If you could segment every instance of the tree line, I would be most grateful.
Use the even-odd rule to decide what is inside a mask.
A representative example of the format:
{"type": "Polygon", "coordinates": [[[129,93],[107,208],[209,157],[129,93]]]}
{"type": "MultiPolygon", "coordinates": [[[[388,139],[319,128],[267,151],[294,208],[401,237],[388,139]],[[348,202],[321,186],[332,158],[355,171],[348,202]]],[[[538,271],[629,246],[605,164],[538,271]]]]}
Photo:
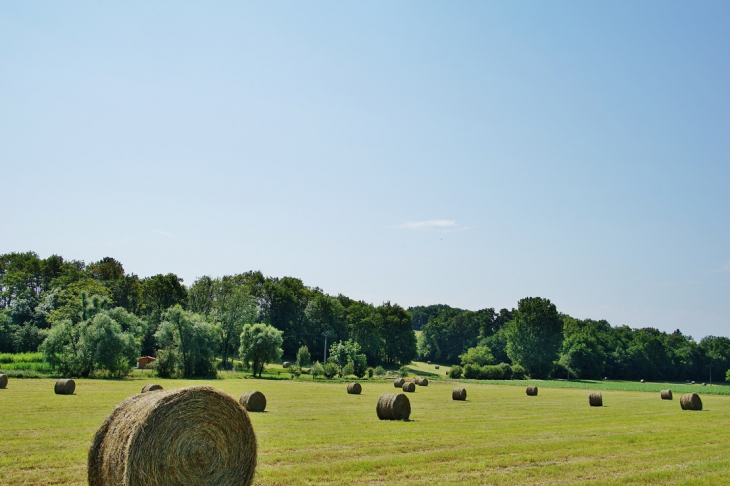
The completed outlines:
{"type": "Polygon", "coordinates": [[[261,365],[250,347],[267,339],[276,341],[270,329],[279,332],[281,341],[265,359],[295,359],[300,348],[307,347],[316,357],[320,351],[324,361],[325,347],[349,341],[355,343],[368,366],[396,366],[408,363],[416,357],[416,342],[411,315],[399,305],[386,302],[378,306],[341,295],[332,296],[293,277],[269,277],[254,271],[214,278],[204,275],[187,287],[175,273],[160,274],[145,278],[124,271],[123,264],[110,256],[89,264],[55,255],[43,259],[33,252],[0,254],[0,352],[22,352],[42,350],[54,366],[66,375],[89,376],[100,370],[116,375],[124,375],[137,355],[157,356],[158,371],[168,375],[201,376],[215,372],[210,367],[232,369],[234,357],[245,357],[252,367],[261,365]]]}
{"type": "Polygon", "coordinates": [[[650,327],[635,329],[625,326],[612,327],[606,320],[577,319],[559,312],[549,300],[537,297],[521,299],[516,310],[486,308],[476,312],[442,305],[409,308],[415,325],[420,325],[421,331],[418,341],[418,354],[421,359],[460,365],[456,372],[463,371],[466,377],[481,377],[498,375],[497,364],[510,365],[534,378],[568,378],[637,380],[642,379],[657,381],[711,381],[724,381],[730,374],[730,341],[727,337],[707,336],[698,342],[678,330],[668,333],[650,327]]]}

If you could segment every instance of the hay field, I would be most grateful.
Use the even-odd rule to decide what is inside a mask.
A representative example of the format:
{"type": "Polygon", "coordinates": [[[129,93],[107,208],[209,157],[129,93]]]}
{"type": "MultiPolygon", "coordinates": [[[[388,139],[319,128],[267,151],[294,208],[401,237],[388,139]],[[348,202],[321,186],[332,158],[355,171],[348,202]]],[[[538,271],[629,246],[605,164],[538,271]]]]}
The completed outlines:
{"type": "MultiPolygon", "coordinates": [[[[433,382],[408,395],[412,409],[410,422],[378,421],[375,411],[378,395],[395,390],[390,382],[363,382],[362,395],[346,394],[346,384],[268,380],[155,380],[168,389],[195,384],[210,384],[238,397],[245,391],[260,390],[267,396],[267,412],[250,414],[259,440],[259,462],[255,485],[370,485],[599,484],[730,484],[730,396],[702,395],[703,412],[682,412],[677,395],[673,401],[661,400],[658,393],[602,390],[604,408],[589,408],[586,389],[541,388],[538,397],[526,397],[524,387],[465,384],[469,397],[464,403],[451,400],[452,382],[433,382]]],[[[115,405],[139,391],[148,380],[78,380],[75,396],[53,395],[54,379],[13,379],[6,390],[0,390],[2,430],[0,441],[0,485],[86,484],[86,456],[93,434],[115,405]]]]}

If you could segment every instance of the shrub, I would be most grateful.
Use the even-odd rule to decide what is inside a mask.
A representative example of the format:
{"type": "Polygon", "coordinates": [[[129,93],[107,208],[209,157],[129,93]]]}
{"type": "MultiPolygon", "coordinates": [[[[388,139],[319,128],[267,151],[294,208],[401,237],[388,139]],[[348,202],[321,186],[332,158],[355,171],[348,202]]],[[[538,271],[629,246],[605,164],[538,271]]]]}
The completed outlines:
{"type": "Polygon", "coordinates": [[[311,354],[307,346],[303,346],[298,349],[296,359],[296,363],[300,368],[308,365],[311,361],[311,354]]]}
{"type": "Polygon", "coordinates": [[[297,378],[302,374],[302,370],[300,366],[296,365],[289,367],[289,372],[291,373],[292,377],[293,378],[297,378]]]}
{"type": "MultiPolygon", "coordinates": [[[[463,370],[463,374],[464,378],[471,379],[479,379],[481,376],[481,368],[476,363],[471,363],[464,366],[463,370]]],[[[452,372],[453,374],[453,367],[452,372]]]]}
{"type": "Polygon", "coordinates": [[[467,352],[459,356],[461,360],[462,365],[471,364],[477,364],[482,366],[494,363],[494,358],[490,349],[486,346],[476,346],[467,350],[467,352]]]}
{"type": "Polygon", "coordinates": [[[520,365],[514,364],[516,365],[512,365],[512,373],[513,379],[519,380],[523,380],[525,378],[526,374],[525,369],[520,365]]]}
{"type": "Polygon", "coordinates": [[[504,379],[504,370],[501,366],[497,365],[487,365],[480,368],[480,376],[482,379],[493,380],[499,380],[504,379]]]}
{"type": "Polygon", "coordinates": [[[322,364],[318,361],[316,361],[312,366],[310,371],[314,379],[315,379],[320,376],[324,376],[324,368],[322,364]]]}
{"type": "Polygon", "coordinates": [[[355,368],[354,364],[350,362],[343,366],[341,372],[341,376],[344,377],[346,376],[355,374],[355,368]]]}
{"type": "Polygon", "coordinates": [[[372,378],[374,375],[374,370],[372,367],[368,367],[366,371],[368,378],[372,378]]]}
{"type": "Polygon", "coordinates": [[[398,374],[402,379],[408,376],[409,376],[409,369],[407,366],[403,366],[399,369],[398,374]]]}
{"type": "Polygon", "coordinates": [[[502,379],[507,380],[511,380],[513,377],[513,369],[509,364],[505,363],[501,363],[497,366],[502,369],[502,379]]]}
{"type": "Polygon", "coordinates": [[[728,382],[730,382],[730,368],[726,373],[725,381],[728,382]]]}
{"type": "Polygon", "coordinates": [[[384,376],[386,372],[384,368],[382,366],[378,365],[375,369],[375,375],[378,376],[384,376]]]}
{"type": "Polygon", "coordinates": [[[458,379],[462,377],[463,371],[462,367],[458,365],[455,365],[451,367],[450,376],[451,378],[458,379]]]}
{"type": "Polygon", "coordinates": [[[365,376],[367,372],[368,367],[367,366],[367,360],[366,355],[362,354],[357,354],[352,362],[353,368],[353,374],[359,378],[361,378],[365,376]]]}
{"type": "Polygon", "coordinates": [[[333,362],[327,362],[323,367],[323,373],[326,378],[331,379],[335,377],[338,374],[339,370],[337,365],[333,362]]]}

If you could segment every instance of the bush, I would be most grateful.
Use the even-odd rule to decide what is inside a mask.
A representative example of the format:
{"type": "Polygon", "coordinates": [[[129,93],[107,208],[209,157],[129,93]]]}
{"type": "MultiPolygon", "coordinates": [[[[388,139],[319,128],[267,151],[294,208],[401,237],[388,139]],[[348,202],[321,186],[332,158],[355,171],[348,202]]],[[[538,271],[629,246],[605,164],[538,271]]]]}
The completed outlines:
{"type": "Polygon", "coordinates": [[[355,356],[354,360],[351,364],[353,365],[353,374],[359,378],[361,378],[365,376],[367,372],[368,367],[367,366],[367,359],[365,354],[359,354],[355,356]]]}
{"type": "Polygon", "coordinates": [[[335,377],[339,372],[338,366],[333,362],[332,363],[331,361],[326,363],[323,367],[323,373],[326,378],[331,379],[335,377]]]}
{"type": "Polygon", "coordinates": [[[487,365],[480,368],[480,375],[481,379],[492,380],[499,380],[504,379],[504,369],[499,365],[487,365]]]}
{"type": "Polygon", "coordinates": [[[324,368],[322,364],[318,361],[316,361],[312,366],[310,371],[314,379],[315,379],[320,376],[324,376],[324,368]]]}
{"type": "Polygon", "coordinates": [[[355,368],[354,364],[350,362],[343,366],[341,372],[341,377],[343,377],[355,374],[355,368]]]}
{"type": "Polygon", "coordinates": [[[730,382],[730,369],[726,372],[726,376],[725,380],[726,382],[730,382]]]}
{"type": "Polygon", "coordinates": [[[566,379],[568,376],[568,368],[563,364],[558,362],[554,362],[550,376],[554,379],[566,379]]]}
{"type": "Polygon", "coordinates": [[[307,346],[301,346],[298,351],[296,358],[296,362],[299,368],[309,365],[311,361],[311,354],[307,346]]]}
{"type": "Polygon", "coordinates": [[[451,378],[458,379],[462,377],[463,371],[462,367],[458,365],[455,365],[451,367],[451,369],[449,375],[451,378]]]}
{"type": "Polygon", "coordinates": [[[516,365],[512,365],[512,367],[513,379],[520,380],[521,380],[525,379],[526,373],[524,368],[520,365],[514,364],[516,365]]]}
{"type": "Polygon", "coordinates": [[[476,346],[467,350],[467,352],[459,356],[461,360],[462,365],[475,364],[482,366],[494,363],[494,358],[490,349],[486,346],[476,346]]]}
{"type": "Polygon", "coordinates": [[[373,378],[374,374],[374,370],[372,367],[368,367],[366,371],[367,377],[369,378],[373,378]]]}
{"type": "Polygon", "coordinates": [[[386,372],[384,368],[382,366],[378,365],[375,369],[375,375],[378,376],[384,376],[386,372]]]}
{"type": "Polygon", "coordinates": [[[497,366],[502,369],[502,379],[507,380],[511,380],[513,377],[513,369],[509,364],[505,363],[501,363],[497,366]]]}
{"type": "Polygon", "coordinates": [[[463,374],[464,378],[469,379],[477,379],[481,378],[481,369],[479,365],[474,363],[470,363],[463,367],[463,374]]]}
{"type": "Polygon", "coordinates": [[[404,365],[399,369],[398,374],[401,378],[404,378],[408,376],[410,371],[408,367],[404,365]]]}
{"type": "Polygon", "coordinates": [[[302,374],[302,370],[300,366],[296,365],[292,365],[294,366],[290,366],[289,371],[292,376],[292,379],[297,378],[302,374]]]}

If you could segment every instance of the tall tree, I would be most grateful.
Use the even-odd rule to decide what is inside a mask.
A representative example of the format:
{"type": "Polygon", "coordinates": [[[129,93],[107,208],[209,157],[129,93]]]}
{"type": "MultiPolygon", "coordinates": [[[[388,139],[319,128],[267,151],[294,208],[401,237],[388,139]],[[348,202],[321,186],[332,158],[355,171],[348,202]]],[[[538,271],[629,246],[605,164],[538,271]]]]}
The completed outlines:
{"type": "Polygon", "coordinates": [[[399,305],[387,302],[377,308],[380,332],[384,342],[383,353],[383,360],[389,364],[402,365],[410,363],[417,355],[415,334],[413,330],[411,315],[399,305]]]}
{"type": "Polygon", "coordinates": [[[553,363],[557,359],[563,338],[562,328],[563,324],[555,306],[550,300],[538,297],[529,297],[519,300],[518,310],[514,320],[507,324],[507,353],[512,361],[523,366],[529,375],[534,378],[545,378],[549,376],[553,363]]]}
{"type": "Polygon", "coordinates": [[[265,364],[280,359],[282,354],[283,332],[278,330],[272,326],[260,323],[244,325],[240,338],[241,345],[239,351],[240,357],[253,371],[254,376],[261,377],[265,364]]]}

